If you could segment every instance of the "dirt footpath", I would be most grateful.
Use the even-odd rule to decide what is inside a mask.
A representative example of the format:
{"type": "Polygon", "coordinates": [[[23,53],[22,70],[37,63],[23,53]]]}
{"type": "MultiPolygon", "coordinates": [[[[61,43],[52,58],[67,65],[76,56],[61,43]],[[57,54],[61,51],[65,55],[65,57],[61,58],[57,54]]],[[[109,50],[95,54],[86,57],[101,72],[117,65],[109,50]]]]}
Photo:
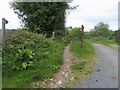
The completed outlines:
{"type": "Polygon", "coordinates": [[[70,68],[69,68],[72,64],[73,55],[72,54],[69,50],[70,49],[70,45],[69,45],[65,47],[64,52],[64,61],[62,67],[61,65],[61,70],[57,73],[56,74],[54,78],[52,80],[51,78],[50,88],[62,87],[60,86],[68,81],[74,79],[72,77],[68,77],[70,76],[68,75],[70,70],[70,68]]]}

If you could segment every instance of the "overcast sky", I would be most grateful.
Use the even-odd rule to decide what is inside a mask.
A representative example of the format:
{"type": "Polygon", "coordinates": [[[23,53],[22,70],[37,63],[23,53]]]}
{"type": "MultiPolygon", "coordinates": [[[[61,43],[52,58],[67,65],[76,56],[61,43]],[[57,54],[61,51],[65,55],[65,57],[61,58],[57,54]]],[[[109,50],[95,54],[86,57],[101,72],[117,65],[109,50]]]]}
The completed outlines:
{"type": "MultiPolygon", "coordinates": [[[[71,11],[71,12],[68,16],[67,14],[66,22],[66,26],[79,27],[81,27],[82,23],[85,27],[85,31],[89,31],[90,29],[94,28],[95,25],[102,21],[103,22],[107,23],[108,25],[109,23],[110,28],[108,29],[117,30],[118,28],[118,4],[119,0],[73,0],[73,2],[69,4],[72,6],[79,5],[79,7],[75,10],[71,11]]],[[[0,18],[2,21],[2,18],[6,18],[9,22],[6,26],[6,28],[11,29],[13,29],[20,28],[21,24],[20,21],[22,20],[19,20],[17,16],[10,7],[8,2],[13,1],[11,0],[0,0],[0,11],[3,11],[0,14],[0,18]]],[[[0,22],[0,29],[2,25],[1,24],[0,22]]]]}

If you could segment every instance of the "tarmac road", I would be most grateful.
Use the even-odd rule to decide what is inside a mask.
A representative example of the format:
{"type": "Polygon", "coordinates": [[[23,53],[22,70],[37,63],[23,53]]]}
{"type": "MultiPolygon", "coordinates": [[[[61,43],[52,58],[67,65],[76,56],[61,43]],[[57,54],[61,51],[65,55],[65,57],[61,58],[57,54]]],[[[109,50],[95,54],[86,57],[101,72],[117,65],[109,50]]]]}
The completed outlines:
{"type": "Polygon", "coordinates": [[[93,72],[93,74],[86,78],[87,79],[83,81],[79,83],[78,83],[73,87],[76,88],[118,88],[118,50],[112,48],[101,44],[93,44],[94,48],[95,47],[97,55],[96,57],[97,59],[97,63],[94,68],[93,70],[96,72],[93,72]]]}

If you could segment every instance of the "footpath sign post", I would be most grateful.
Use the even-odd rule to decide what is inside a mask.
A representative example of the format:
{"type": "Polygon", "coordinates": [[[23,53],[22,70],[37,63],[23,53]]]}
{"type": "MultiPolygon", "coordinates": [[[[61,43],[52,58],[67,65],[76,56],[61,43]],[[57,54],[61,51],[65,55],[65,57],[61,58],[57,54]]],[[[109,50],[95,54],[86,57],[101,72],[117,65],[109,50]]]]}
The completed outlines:
{"type": "Polygon", "coordinates": [[[2,18],[2,34],[3,34],[2,38],[3,48],[6,44],[6,35],[5,24],[9,23],[8,22],[5,18],[2,18]]]}
{"type": "Polygon", "coordinates": [[[83,47],[84,35],[84,26],[82,25],[81,37],[81,47],[83,47]]]}

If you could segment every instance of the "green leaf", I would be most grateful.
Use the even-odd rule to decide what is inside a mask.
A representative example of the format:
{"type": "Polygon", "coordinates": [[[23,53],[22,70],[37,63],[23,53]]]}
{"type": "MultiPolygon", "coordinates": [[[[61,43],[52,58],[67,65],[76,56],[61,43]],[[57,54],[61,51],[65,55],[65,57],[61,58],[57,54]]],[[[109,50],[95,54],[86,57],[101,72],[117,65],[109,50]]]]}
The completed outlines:
{"type": "Polygon", "coordinates": [[[25,68],[26,68],[28,64],[25,62],[23,64],[22,62],[22,67],[25,68]]]}

